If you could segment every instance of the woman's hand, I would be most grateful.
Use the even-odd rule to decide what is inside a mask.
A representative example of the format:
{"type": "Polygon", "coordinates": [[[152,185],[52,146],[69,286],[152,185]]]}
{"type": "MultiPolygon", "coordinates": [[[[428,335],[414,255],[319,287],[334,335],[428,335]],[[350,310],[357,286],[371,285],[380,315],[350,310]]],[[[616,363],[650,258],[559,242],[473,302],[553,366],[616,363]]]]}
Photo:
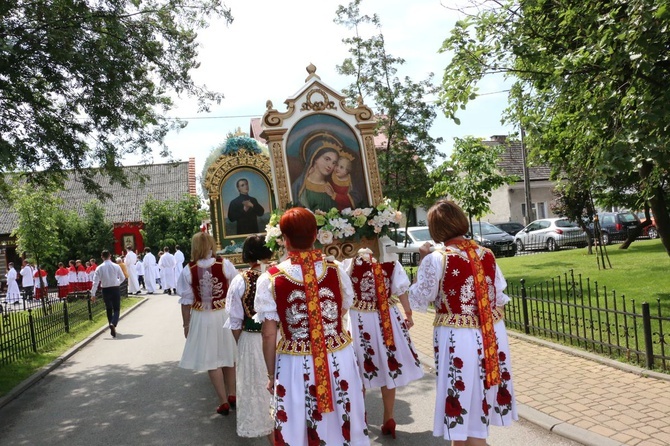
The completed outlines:
{"type": "Polygon", "coordinates": [[[272,396],[273,394],[274,396],[274,380],[272,379],[268,379],[268,384],[267,382],[266,388],[272,396]]]}
{"type": "Polygon", "coordinates": [[[412,328],[414,324],[412,316],[412,311],[410,310],[406,310],[405,313],[405,322],[407,329],[408,329],[412,328]]]}
{"type": "Polygon", "coordinates": [[[189,337],[188,336],[189,330],[189,326],[191,325],[187,324],[183,326],[184,334],[185,338],[189,337]]]}
{"type": "Polygon", "coordinates": [[[425,256],[429,254],[433,248],[433,245],[429,242],[425,242],[419,249],[420,256],[420,260],[422,260],[425,256]]]}

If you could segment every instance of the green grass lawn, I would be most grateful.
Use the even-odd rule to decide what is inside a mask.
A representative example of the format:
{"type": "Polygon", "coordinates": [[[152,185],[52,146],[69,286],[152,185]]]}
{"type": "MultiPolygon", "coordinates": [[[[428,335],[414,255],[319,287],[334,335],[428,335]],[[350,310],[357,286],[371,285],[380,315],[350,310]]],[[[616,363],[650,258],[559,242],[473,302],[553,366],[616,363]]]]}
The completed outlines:
{"type": "Polygon", "coordinates": [[[670,259],[659,239],[655,240],[637,240],[626,250],[618,249],[618,244],[606,246],[612,268],[599,269],[596,254],[588,255],[586,249],[572,249],[554,252],[545,252],[498,259],[497,262],[509,284],[518,284],[521,278],[526,279],[526,286],[532,286],[573,270],[576,278],[580,273],[583,279],[589,278],[591,282],[596,281],[599,287],[607,286],[608,294],[615,290],[618,296],[624,294],[627,300],[634,299],[637,303],[648,302],[654,304],[658,298],[662,301],[665,315],[670,315],[670,259]]]}
{"type": "MultiPolygon", "coordinates": [[[[53,361],[69,349],[89,336],[101,327],[107,325],[107,320],[104,312],[94,317],[92,322],[82,325],[61,337],[50,345],[48,350],[26,356],[13,363],[0,366],[0,397],[5,395],[17,385],[40,369],[53,361]]],[[[121,307],[122,315],[125,310],[138,304],[143,299],[129,296],[121,299],[121,307]]]]}

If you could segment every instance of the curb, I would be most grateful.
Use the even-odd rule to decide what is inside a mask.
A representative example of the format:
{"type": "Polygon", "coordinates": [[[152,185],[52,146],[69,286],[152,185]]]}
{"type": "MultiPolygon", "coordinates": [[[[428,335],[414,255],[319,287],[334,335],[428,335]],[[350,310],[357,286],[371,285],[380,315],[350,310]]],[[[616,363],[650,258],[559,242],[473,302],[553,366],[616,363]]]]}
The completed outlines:
{"type": "Polygon", "coordinates": [[[564,353],[579,357],[608,366],[646,378],[652,378],[665,381],[670,382],[670,374],[661,373],[625,363],[589,352],[538,338],[508,329],[508,336],[530,343],[554,349],[564,353]]]}
{"type": "MultiPolygon", "coordinates": [[[[103,333],[108,330],[108,325],[105,325],[72,347],[50,363],[39,370],[16,386],[0,399],[0,408],[4,407],[42,379],[93,340],[103,333]]],[[[146,302],[149,299],[145,297],[132,307],[120,314],[120,320],[146,302]]]]}

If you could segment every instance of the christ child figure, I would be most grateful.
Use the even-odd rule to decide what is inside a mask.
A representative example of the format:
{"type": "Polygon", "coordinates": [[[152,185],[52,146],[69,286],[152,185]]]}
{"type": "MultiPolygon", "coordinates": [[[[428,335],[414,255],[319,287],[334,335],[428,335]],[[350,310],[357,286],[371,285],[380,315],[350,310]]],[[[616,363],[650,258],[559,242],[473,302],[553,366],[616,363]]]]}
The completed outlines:
{"type": "Polygon", "coordinates": [[[347,208],[354,208],[355,204],[350,192],[351,192],[352,184],[350,172],[351,173],[354,156],[348,153],[340,150],[338,162],[331,176],[330,181],[333,191],[332,198],[335,200],[337,209],[340,211],[347,208]]]}

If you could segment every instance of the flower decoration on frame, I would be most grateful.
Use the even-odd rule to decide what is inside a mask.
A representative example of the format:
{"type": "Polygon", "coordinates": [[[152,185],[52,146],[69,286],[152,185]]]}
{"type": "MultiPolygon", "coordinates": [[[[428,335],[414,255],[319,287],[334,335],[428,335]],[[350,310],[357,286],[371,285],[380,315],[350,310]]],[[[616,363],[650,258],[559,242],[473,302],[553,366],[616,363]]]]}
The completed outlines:
{"type": "MultiPolygon", "coordinates": [[[[379,237],[386,235],[402,221],[402,213],[394,209],[389,199],[385,199],[375,207],[359,208],[355,209],[347,208],[340,211],[335,207],[327,211],[318,210],[314,211],[317,223],[317,242],[322,245],[327,245],[340,240],[359,240],[365,238],[379,237]]],[[[273,213],[268,224],[265,229],[266,233],[266,246],[275,251],[284,246],[282,235],[279,225],[279,221],[283,212],[277,209],[273,213]]],[[[286,209],[294,207],[290,203],[286,209]]]]}

